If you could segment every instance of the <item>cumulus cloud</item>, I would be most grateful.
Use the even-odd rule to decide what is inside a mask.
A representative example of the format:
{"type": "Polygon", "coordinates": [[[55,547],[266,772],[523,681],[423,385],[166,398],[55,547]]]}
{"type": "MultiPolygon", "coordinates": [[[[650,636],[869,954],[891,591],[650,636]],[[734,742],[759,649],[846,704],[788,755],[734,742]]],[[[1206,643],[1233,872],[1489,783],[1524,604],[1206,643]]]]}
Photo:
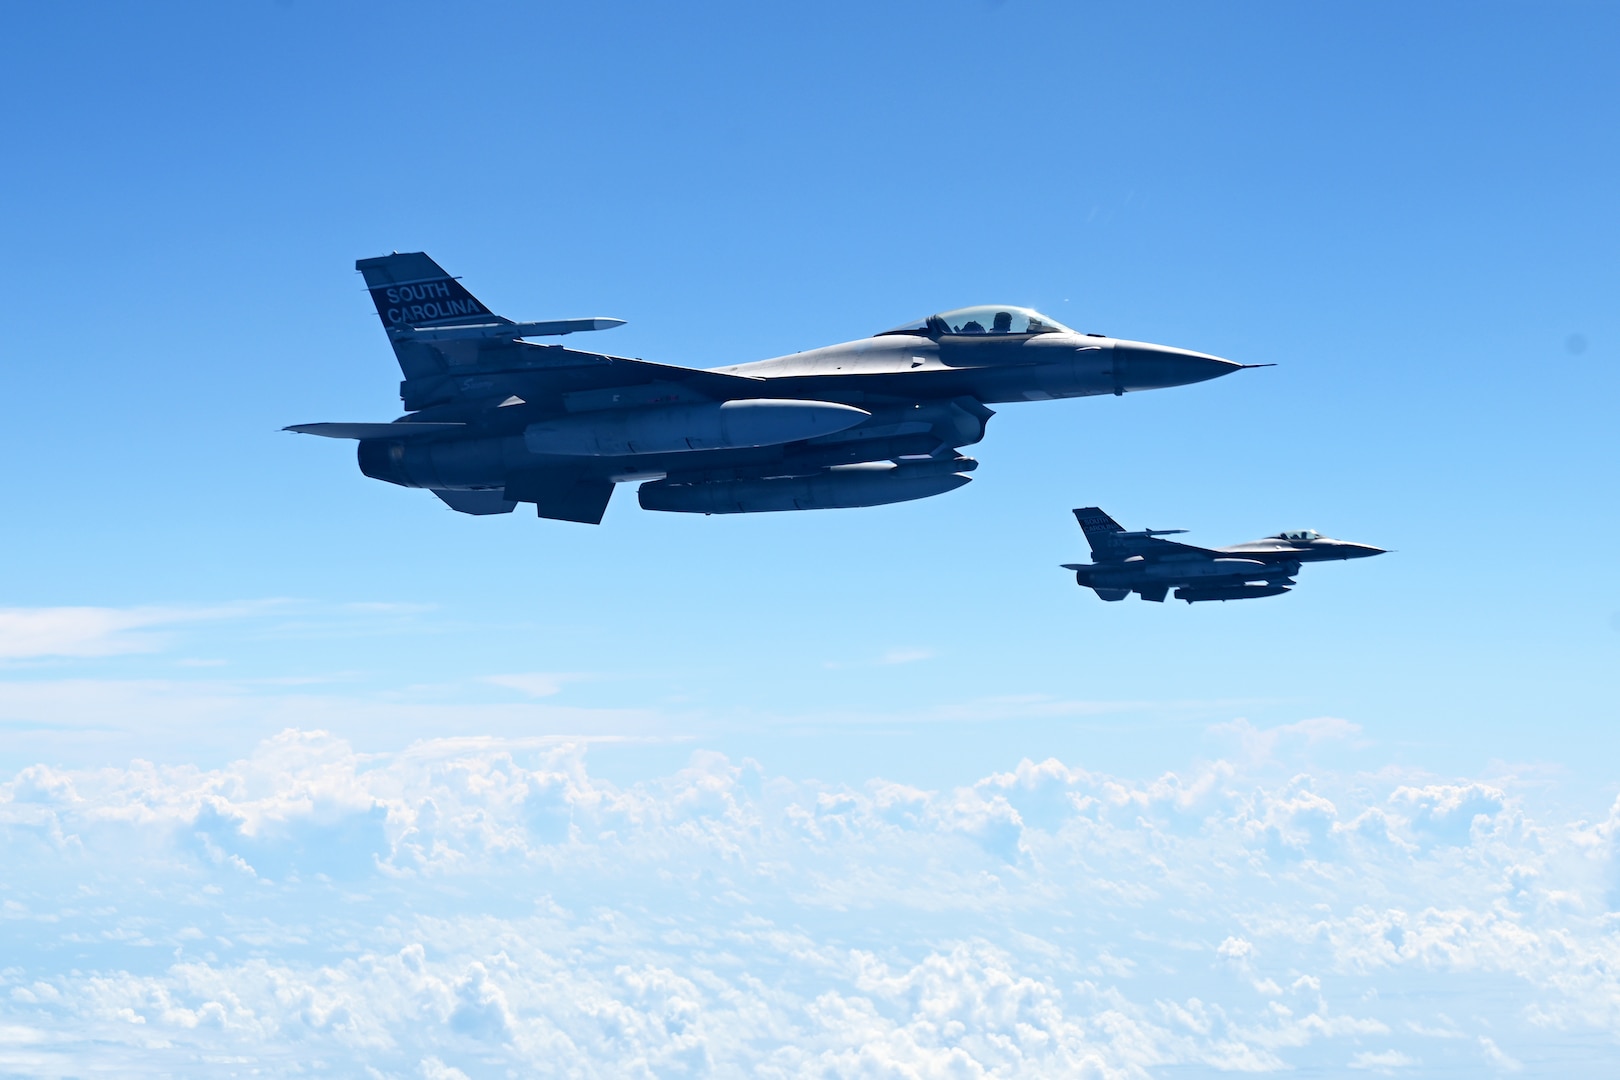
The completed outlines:
{"type": "Polygon", "coordinates": [[[1151,777],[1112,776],[1061,760],[1022,761],[953,789],[930,790],[882,779],[832,786],[700,750],[681,769],[637,783],[614,783],[592,770],[586,740],[427,739],[397,753],[363,753],[330,733],[290,728],[219,768],[145,762],[104,769],[21,768],[0,784],[0,930],[0,1069],[38,1073],[213,1074],[222,1060],[273,1073],[318,1059],[329,1074],[445,1077],[506,1072],[623,1075],[1146,1077],[1171,1068],[1194,1073],[1304,1069],[1464,1075],[1518,1070],[1540,1045],[1576,1034],[1596,1065],[1620,1063],[1620,950],[1608,901],[1613,814],[1571,824],[1533,818],[1521,792],[1471,779],[1393,780],[1217,761],[1151,777]]]}
{"type": "Polygon", "coordinates": [[[1475,782],[1464,784],[1434,784],[1421,787],[1401,786],[1390,795],[1390,802],[1399,807],[1407,814],[1414,830],[1434,838],[1455,844],[1465,843],[1476,827],[1487,829],[1492,828],[1495,819],[1506,807],[1506,794],[1499,789],[1482,783],[1475,782]]]}

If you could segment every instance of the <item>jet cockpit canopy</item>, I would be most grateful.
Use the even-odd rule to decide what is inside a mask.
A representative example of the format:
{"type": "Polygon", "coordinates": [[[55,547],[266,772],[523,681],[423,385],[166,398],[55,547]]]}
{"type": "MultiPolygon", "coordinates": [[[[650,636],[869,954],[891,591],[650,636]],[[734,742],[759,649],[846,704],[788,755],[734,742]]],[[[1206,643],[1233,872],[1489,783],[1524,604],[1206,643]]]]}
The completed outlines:
{"type": "Polygon", "coordinates": [[[1274,538],[1298,542],[1308,542],[1322,538],[1322,534],[1311,529],[1285,531],[1275,535],[1274,538]]]}
{"type": "Polygon", "coordinates": [[[1074,333],[1068,327],[1032,309],[1008,305],[983,305],[952,310],[924,318],[887,331],[882,334],[997,335],[1028,335],[1048,333],[1074,333]]]}

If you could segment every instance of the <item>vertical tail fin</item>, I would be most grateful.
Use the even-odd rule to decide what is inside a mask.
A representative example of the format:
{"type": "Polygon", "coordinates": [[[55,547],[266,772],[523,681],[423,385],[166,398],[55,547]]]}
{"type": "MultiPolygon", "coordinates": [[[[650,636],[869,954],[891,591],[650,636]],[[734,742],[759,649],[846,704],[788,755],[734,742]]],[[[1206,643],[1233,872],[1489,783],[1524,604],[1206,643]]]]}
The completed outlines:
{"type": "Polygon", "coordinates": [[[1074,508],[1073,512],[1094,553],[1111,548],[1115,542],[1116,535],[1124,532],[1123,527],[1098,507],[1074,508]]]}
{"type": "Polygon", "coordinates": [[[415,328],[486,323],[505,323],[511,321],[496,316],[425,253],[398,253],[356,261],[356,269],[361,272],[384,326],[391,334],[415,328]]]}

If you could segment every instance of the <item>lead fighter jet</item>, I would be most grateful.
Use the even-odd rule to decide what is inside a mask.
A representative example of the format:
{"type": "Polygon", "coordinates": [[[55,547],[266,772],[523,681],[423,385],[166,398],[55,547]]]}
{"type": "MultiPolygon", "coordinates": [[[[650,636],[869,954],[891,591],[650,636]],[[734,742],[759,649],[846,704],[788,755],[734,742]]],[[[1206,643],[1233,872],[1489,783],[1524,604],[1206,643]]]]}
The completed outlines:
{"type": "Polygon", "coordinates": [[[1172,587],[1176,599],[1194,602],[1271,596],[1289,592],[1303,563],[1366,557],[1384,553],[1384,549],[1326,537],[1312,530],[1296,530],[1213,550],[1159,538],[1187,531],[1183,529],[1127,531],[1098,507],[1083,507],[1073,511],[1091,547],[1094,564],[1061,564],[1075,573],[1079,585],[1091,588],[1102,601],[1119,601],[1134,591],[1145,601],[1162,602],[1172,587]]]}
{"type": "Polygon", "coordinates": [[[637,481],[643,509],[711,514],[868,506],[933,496],[966,484],[977,463],[958,451],[982,439],[994,403],[1122,393],[1205,381],[1247,366],[1200,353],[1076,332],[1026,307],[989,306],[945,312],[857,341],[735,366],[696,370],[523,340],[611,328],[623,320],[599,318],[520,323],[495,315],[424,253],[397,253],[357,262],[405,377],[399,388],[407,414],[390,423],[315,423],[286,430],[357,441],[359,464],[364,475],[407,487],[427,488],[457,512],[479,515],[506,513],[527,501],[545,518],[600,523],[616,483],[637,481]]]}

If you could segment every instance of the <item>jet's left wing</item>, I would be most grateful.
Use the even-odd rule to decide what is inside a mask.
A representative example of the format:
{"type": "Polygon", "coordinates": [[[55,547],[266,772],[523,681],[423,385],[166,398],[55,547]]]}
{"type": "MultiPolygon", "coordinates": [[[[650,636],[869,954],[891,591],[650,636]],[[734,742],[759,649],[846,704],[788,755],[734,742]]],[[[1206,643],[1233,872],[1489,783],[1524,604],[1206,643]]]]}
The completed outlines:
{"type": "Polygon", "coordinates": [[[478,353],[476,364],[445,364],[442,371],[408,378],[401,384],[401,395],[406,411],[418,411],[431,406],[513,396],[563,413],[637,405],[693,403],[759,396],[767,380],[571,349],[565,347],[514,341],[478,353]]]}
{"type": "Polygon", "coordinates": [[[1182,555],[1198,555],[1216,559],[1220,553],[1208,548],[1138,534],[1128,534],[1103,548],[1093,547],[1093,558],[1127,558],[1133,556],[1140,556],[1150,561],[1182,555]]]}

